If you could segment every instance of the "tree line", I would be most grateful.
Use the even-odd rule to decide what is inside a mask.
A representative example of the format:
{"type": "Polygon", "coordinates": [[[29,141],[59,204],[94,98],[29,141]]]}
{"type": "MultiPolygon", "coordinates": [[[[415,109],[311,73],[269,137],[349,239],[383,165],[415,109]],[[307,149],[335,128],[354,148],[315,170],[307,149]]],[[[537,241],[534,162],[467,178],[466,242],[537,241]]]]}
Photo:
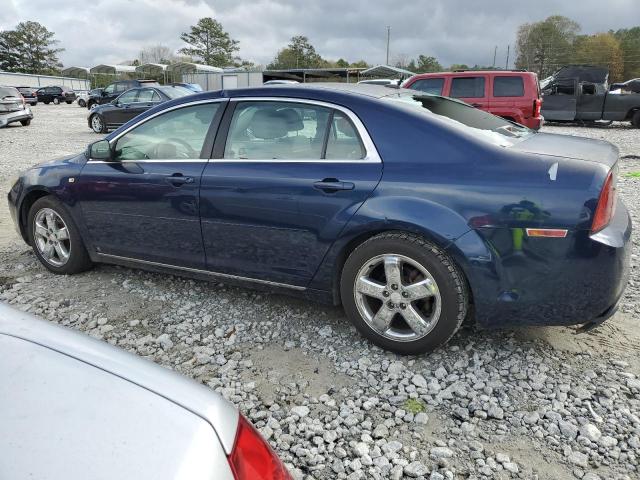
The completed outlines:
{"type": "MultiPolygon", "coordinates": [[[[566,64],[591,64],[609,67],[611,82],[640,76],[640,26],[590,35],[580,34],[580,27],[578,23],[566,17],[556,15],[539,22],[525,23],[519,27],[516,37],[516,67],[536,72],[542,79],[566,64]]],[[[253,63],[238,56],[239,42],[231,37],[218,20],[206,16],[179,36],[186,46],[175,52],[162,44],[143,48],[136,59],[123,62],[135,65],[146,63],[160,63],[169,64],[180,61],[192,61],[218,67],[239,67],[258,68],[253,63]]],[[[57,56],[65,50],[59,47],[54,33],[38,22],[26,21],[18,24],[15,29],[0,31],[0,70],[41,74],[58,74],[62,66],[57,56]]],[[[365,60],[348,61],[342,58],[334,61],[322,57],[305,35],[291,37],[289,44],[277,52],[272,62],[267,65],[267,69],[314,68],[365,68],[369,66],[365,60]]],[[[441,71],[447,69],[432,55],[422,55],[410,60],[401,53],[393,63],[397,66],[416,73],[441,71]]],[[[496,68],[479,65],[454,64],[449,66],[448,70],[496,68]]]]}
{"type": "Polygon", "coordinates": [[[571,64],[587,64],[608,67],[610,72],[610,82],[613,82],[640,77],[640,26],[627,29],[621,29],[589,35],[580,34],[581,27],[578,23],[564,16],[551,16],[542,21],[524,24],[519,27],[516,40],[516,67],[536,72],[542,79],[550,75],[564,65],[571,64]]]}

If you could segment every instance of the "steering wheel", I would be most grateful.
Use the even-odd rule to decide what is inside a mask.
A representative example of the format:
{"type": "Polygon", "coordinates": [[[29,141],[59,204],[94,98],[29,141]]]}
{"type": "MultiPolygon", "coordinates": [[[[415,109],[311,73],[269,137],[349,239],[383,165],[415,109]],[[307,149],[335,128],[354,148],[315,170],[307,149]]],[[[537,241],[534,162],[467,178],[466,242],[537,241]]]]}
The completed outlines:
{"type": "Polygon", "coordinates": [[[199,158],[200,154],[200,152],[196,152],[191,146],[189,143],[184,140],[179,138],[172,137],[167,139],[167,141],[176,143],[186,148],[188,152],[188,156],[184,158],[199,158]]]}

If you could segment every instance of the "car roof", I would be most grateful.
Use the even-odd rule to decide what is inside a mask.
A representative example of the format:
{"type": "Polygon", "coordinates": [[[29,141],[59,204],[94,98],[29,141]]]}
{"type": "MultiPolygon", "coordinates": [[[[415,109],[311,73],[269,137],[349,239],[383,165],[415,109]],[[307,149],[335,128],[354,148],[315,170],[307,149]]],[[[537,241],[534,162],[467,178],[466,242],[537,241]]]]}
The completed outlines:
{"type": "Polygon", "coordinates": [[[236,432],[239,413],[231,404],[208,388],[165,368],[84,334],[36,318],[29,314],[14,309],[5,304],[0,303],[0,335],[6,335],[34,343],[98,368],[155,393],[197,415],[212,426],[227,454],[232,451],[236,432]]]}
{"type": "MultiPolygon", "coordinates": [[[[269,94],[274,93],[278,96],[286,96],[282,94],[289,94],[294,97],[303,97],[313,94],[321,95],[332,94],[348,94],[357,95],[374,98],[381,98],[396,95],[404,90],[384,85],[328,82],[314,82],[312,83],[288,84],[273,84],[257,87],[241,88],[224,91],[229,97],[240,97],[249,96],[254,94],[258,96],[269,96],[269,94]]],[[[414,91],[405,90],[406,92],[415,93],[414,91]]]]}
{"type": "Polygon", "coordinates": [[[436,76],[465,76],[482,75],[505,76],[525,76],[536,75],[535,72],[512,70],[465,70],[461,71],[434,72],[424,73],[419,73],[410,78],[426,78],[436,76]]]}

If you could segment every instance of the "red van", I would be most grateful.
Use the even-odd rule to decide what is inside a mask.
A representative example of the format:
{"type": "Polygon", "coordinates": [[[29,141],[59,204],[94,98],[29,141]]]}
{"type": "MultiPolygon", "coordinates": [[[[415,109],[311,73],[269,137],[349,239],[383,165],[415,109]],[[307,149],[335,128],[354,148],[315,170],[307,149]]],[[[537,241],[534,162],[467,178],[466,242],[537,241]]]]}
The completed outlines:
{"type": "Polygon", "coordinates": [[[408,79],[402,86],[408,88],[432,94],[458,98],[476,107],[498,116],[511,120],[533,129],[539,129],[542,125],[544,119],[541,115],[542,99],[537,75],[533,72],[515,71],[455,71],[450,72],[418,74],[408,79]]]}

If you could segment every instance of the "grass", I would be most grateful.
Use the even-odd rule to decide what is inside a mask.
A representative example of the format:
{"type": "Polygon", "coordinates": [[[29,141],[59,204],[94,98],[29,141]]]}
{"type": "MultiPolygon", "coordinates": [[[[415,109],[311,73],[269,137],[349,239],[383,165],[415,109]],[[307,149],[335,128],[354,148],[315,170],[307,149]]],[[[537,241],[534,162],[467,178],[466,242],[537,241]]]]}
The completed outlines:
{"type": "Polygon", "coordinates": [[[625,177],[634,178],[640,178],[640,171],[636,172],[631,172],[624,175],[625,177]]]}
{"type": "Polygon", "coordinates": [[[404,409],[409,412],[414,414],[420,413],[425,411],[425,407],[423,403],[418,400],[410,398],[405,401],[404,405],[404,409]]]}

